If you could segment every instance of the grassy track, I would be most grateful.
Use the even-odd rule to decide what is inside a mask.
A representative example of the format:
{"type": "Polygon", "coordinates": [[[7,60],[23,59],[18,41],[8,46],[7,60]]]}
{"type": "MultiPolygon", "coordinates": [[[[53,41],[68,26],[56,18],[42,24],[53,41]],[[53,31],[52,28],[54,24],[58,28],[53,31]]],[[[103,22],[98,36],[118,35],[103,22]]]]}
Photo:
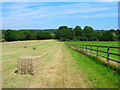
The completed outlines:
{"type": "MultiPolygon", "coordinates": [[[[68,43],[76,47],[79,47],[81,45],[94,45],[107,46],[113,46],[118,47],[118,41],[72,41],[68,43]]],[[[110,52],[113,53],[119,54],[118,53],[118,49],[110,48],[110,52]]],[[[110,55],[110,57],[116,60],[118,60],[118,56],[112,55],[110,55]]],[[[105,48],[99,47],[99,50],[106,51],[107,51],[107,48],[105,48]]],[[[99,51],[99,55],[102,55],[106,57],[107,55],[107,54],[100,52],[99,51]]],[[[93,49],[97,49],[97,47],[93,47],[93,49]]],[[[91,52],[97,53],[97,51],[93,51],[91,52]]],[[[90,48],[90,47],[89,46],[89,48],[90,48]]]]}
{"type": "Polygon", "coordinates": [[[103,65],[96,61],[92,60],[88,57],[74,50],[67,46],[66,47],[71,53],[73,57],[76,61],[76,62],[79,66],[82,71],[83,73],[84,71],[84,73],[92,83],[94,86],[94,87],[99,88],[114,88],[112,87],[116,88],[114,87],[118,88],[118,74],[114,74],[111,72],[114,72],[107,67],[103,65]]]}
{"type": "Polygon", "coordinates": [[[72,56],[69,51],[65,48],[64,43],[59,44],[56,40],[48,40],[44,41],[31,41],[17,42],[13,42],[3,43],[3,60],[2,65],[3,63],[3,69],[2,73],[3,77],[3,88],[56,88],[54,87],[59,88],[70,88],[68,87],[75,88],[80,88],[93,87],[92,85],[87,78],[80,70],[75,62],[74,58],[72,58],[72,56]],[[40,68],[36,73],[36,74],[32,76],[28,75],[18,75],[13,72],[16,70],[17,70],[17,61],[20,56],[41,56],[41,59],[40,68]],[[32,50],[33,46],[34,47],[38,48],[36,50],[32,50]],[[24,48],[24,46],[27,46],[27,48],[24,48]],[[87,80],[87,84],[86,82],[87,80]]]}
{"type": "Polygon", "coordinates": [[[37,40],[35,41],[27,41],[11,42],[7,42],[3,43],[2,58],[3,56],[2,67],[3,65],[2,74],[2,87],[5,88],[93,88],[98,87],[96,88],[107,87],[105,88],[110,87],[117,87],[118,83],[118,78],[117,80],[118,74],[112,74],[112,71],[104,66],[100,64],[99,64],[85,56],[73,50],[65,45],[64,42],[59,42],[55,40],[37,40]],[[40,69],[34,74],[36,75],[19,75],[14,73],[15,70],[17,70],[17,61],[19,57],[23,57],[21,56],[40,56],[41,58],[41,62],[39,67],[40,69]],[[36,50],[31,49],[36,46],[36,50]],[[27,48],[24,48],[24,46],[27,46],[27,48]]]}

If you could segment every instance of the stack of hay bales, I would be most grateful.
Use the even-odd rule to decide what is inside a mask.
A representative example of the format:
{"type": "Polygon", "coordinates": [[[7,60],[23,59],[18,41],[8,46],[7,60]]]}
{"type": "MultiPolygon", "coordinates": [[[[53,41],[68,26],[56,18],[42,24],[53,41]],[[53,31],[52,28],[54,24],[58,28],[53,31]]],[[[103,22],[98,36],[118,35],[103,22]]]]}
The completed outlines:
{"type": "Polygon", "coordinates": [[[18,70],[19,72],[17,73],[22,74],[27,74],[34,75],[35,72],[39,69],[40,61],[40,56],[26,56],[28,57],[23,57],[18,59],[18,70]]]}

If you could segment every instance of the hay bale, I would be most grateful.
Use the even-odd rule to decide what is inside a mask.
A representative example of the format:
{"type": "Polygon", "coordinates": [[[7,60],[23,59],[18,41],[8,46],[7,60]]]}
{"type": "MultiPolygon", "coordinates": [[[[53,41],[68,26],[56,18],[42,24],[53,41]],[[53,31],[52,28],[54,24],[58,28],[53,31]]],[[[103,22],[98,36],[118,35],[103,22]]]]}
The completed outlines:
{"type": "Polygon", "coordinates": [[[33,47],[33,50],[36,50],[36,47],[33,47]]]}
{"type": "Polygon", "coordinates": [[[24,46],[24,48],[27,48],[27,46],[24,46]]]}
{"type": "Polygon", "coordinates": [[[40,62],[40,56],[26,56],[28,57],[23,57],[18,59],[18,68],[19,74],[29,74],[33,75],[39,68],[40,62]]]}

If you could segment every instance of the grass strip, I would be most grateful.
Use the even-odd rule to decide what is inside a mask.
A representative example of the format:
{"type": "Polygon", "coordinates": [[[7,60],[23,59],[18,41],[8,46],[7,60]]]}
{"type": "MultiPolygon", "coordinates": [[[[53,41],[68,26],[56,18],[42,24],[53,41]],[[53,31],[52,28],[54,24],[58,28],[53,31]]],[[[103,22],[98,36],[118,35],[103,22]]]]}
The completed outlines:
{"type": "Polygon", "coordinates": [[[75,50],[74,50],[66,45],[66,48],[69,50],[73,57],[76,61],[76,62],[79,66],[82,71],[88,78],[91,82],[95,88],[118,88],[119,83],[118,82],[118,75],[119,77],[118,73],[115,73],[111,68],[107,67],[99,62],[99,61],[96,60],[83,54],[78,52],[75,50]]]}

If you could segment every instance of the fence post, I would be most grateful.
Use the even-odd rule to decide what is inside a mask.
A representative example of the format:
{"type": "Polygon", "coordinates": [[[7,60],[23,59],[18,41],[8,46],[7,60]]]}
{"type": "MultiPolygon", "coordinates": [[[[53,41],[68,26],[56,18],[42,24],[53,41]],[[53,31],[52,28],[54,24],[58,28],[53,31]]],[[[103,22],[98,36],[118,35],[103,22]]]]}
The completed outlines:
{"type": "Polygon", "coordinates": [[[84,50],[84,44],[83,46],[83,52],[84,50]]]}
{"type": "Polygon", "coordinates": [[[97,45],[97,57],[98,55],[98,49],[99,47],[97,45]]]}
{"type": "Polygon", "coordinates": [[[91,48],[90,49],[90,53],[92,53],[92,45],[90,46],[91,48]]]}
{"type": "Polygon", "coordinates": [[[83,44],[82,46],[82,51],[83,49],[83,44]]]}
{"type": "Polygon", "coordinates": [[[86,46],[86,52],[87,50],[87,44],[86,46]]]}
{"type": "Polygon", "coordinates": [[[109,63],[109,45],[107,48],[107,63],[109,63]]]}

